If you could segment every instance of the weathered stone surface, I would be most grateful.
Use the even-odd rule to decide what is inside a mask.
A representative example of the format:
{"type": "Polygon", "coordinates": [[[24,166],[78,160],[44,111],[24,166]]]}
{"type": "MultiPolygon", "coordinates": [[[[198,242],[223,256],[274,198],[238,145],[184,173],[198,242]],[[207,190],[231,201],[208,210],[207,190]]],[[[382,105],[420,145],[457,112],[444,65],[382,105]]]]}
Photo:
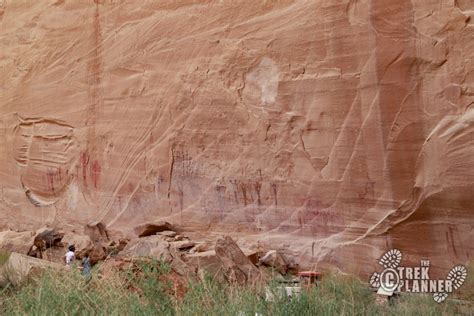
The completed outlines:
{"type": "Polygon", "coordinates": [[[89,235],[83,235],[72,232],[67,232],[63,237],[64,250],[66,253],[68,247],[71,245],[75,245],[76,253],[78,257],[82,257],[83,253],[86,251],[91,250],[94,244],[89,235]]]}
{"type": "Polygon", "coordinates": [[[196,242],[196,243],[195,247],[190,250],[190,253],[193,253],[206,252],[211,250],[214,249],[214,243],[213,243],[209,241],[202,241],[200,242],[196,242]]]}
{"type": "MultiPolygon", "coordinates": [[[[90,235],[83,235],[75,233],[66,233],[63,238],[63,242],[65,246],[63,256],[67,250],[67,246],[74,245],[76,249],[76,257],[80,259],[83,258],[86,253],[89,255],[91,264],[95,264],[100,261],[105,259],[107,256],[107,249],[106,245],[100,242],[93,240],[90,235]]],[[[117,247],[117,252],[119,251],[117,247]]]]}
{"type": "Polygon", "coordinates": [[[167,230],[160,232],[157,234],[162,235],[168,237],[174,237],[178,234],[174,231],[167,230]]]}
{"type": "Polygon", "coordinates": [[[246,256],[252,263],[252,264],[257,265],[259,261],[260,256],[260,252],[255,250],[242,249],[242,250],[246,256]]]}
{"type": "Polygon", "coordinates": [[[84,227],[84,231],[91,239],[93,243],[105,243],[109,242],[109,235],[106,228],[104,224],[100,222],[97,223],[89,224],[84,227]]]}
{"type": "Polygon", "coordinates": [[[36,231],[36,235],[33,244],[27,254],[29,256],[58,263],[64,263],[64,255],[66,250],[62,241],[64,233],[53,228],[44,227],[36,231]]]}
{"type": "Polygon", "coordinates": [[[287,264],[282,256],[275,250],[269,250],[259,261],[261,264],[275,268],[277,271],[283,275],[287,273],[288,267],[287,269],[287,264]]]}
{"type": "Polygon", "coordinates": [[[174,249],[182,250],[189,249],[193,247],[194,247],[195,243],[192,241],[188,240],[184,240],[182,241],[178,241],[172,242],[170,243],[171,247],[176,248],[174,249]]]}
{"type": "Polygon", "coordinates": [[[0,8],[1,93],[0,103],[0,229],[33,230],[53,222],[68,230],[96,221],[132,237],[134,227],[142,223],[164,220],[197,230],[223,232],[266,242],[273,248],[290,241],[301,265],[332,263],[346,271],[369,275],[378,267],[376,259],[389,248],[399,248],[413,264],[427,257],[445,274],[449,268],[474,256],[474,185],[474,40],[474,3],[466,0],[375,0],[251,1],[241,4],[230,1],[62,1],[50,2],[6,1],[0,8]]]}
{"type": "Polygon", "coordinates": [[[28,231],[22,232],[8,231],[0,232],[0,250],[12,252],[15,252],[26,255],[31,248],[34,242],[35,232],[28,231]]]}
{"type": "Polygon", "coordinates": [[[183,261],[184,257],[183,258],[184,253],[177,248],[171,245],[169,249],[171,257],[172,257],[171,266],[172,270],[173,270],[177,273],[182,276],[188,276],[192,277],[195,271],[183,261]]]}
{"type": "Polygon", "coordinates": [[[26,255],[13,252],[9,256],[8,260],[0,267],[0,287],[5,286],[7,282],[11,282],[15,285],[19,285],[21,281],[29,275],[33,270],[38,269],[52,268],[55,269],[64,269],[64,266],[59,264],[36,258],[31,257],[26,255]]]}
{"type": "Polygon", "coordinates": [[[161,223],[146,224],[140,225],[136,227],[135,227],[134,231],[138,237],[144,237],[154,235],[161,232],[173,230],[173,226],[170,223],[166,222],[159,222],[161,223]]]}
{"type": "MultiPolygon", "coordinates": [[[[86,250],[90,258],[90,263],[93,265],[99,262],[104,260],[107,256],[107,252],[105,247],[97,243],[93,245],[91,249],[86,250]]],[[[85,254],[84,252],[83,255],[85,254]]]]}
{"type": "Polygon", "coordinates": [[[225,237],[218,239],[215,246],[215,254],[221,262],[223,271],[229,282],[235,282],[240,284],[249,283],[255,283],[261,280],[260,279],[261,275],[259,271],[246,256],[232,238],[226,235],[225,237]]]}
{"type": "Polygon", "coordinates": [[[216,253],[213,249],[208,251],[190,254],[185,255],[185,259],[188,266],[193,267],[198,274],[202,277],[208,275],[221,282],[226,281],[226,277],[225,272],[222,265],[222,261],[216,256],[216,253]]]}
{"type": "Polygon", "coordinates": [[[215,250],[185,254],[184,259],[188,267],[191,267],[202,277],[209,275],[220,281],[227,281],[232,283],[236,282],[242,284],[246,283],[255,284],[262,280],[262,274],[249,258],[250,254],[245,254],[233,240],[229,236],[218,239],[215,246],[215,250]]]}
{"type": "Polygon", "coordinates": [[[155,235],[131,240],[119,254],[124,257],[147,257],[154,258],[158,260],[162,260],[166,262],[171,262],[172,258],[169,250],[170,246],[169,242],[166,241],[164,236],[155,235]]]}
{"type": "Polygon", "coordinates": [[[34,241],[34,245],[38,248],[44,250],[56,246],[61,246],[61,241],[64,235],[64,233],[56,231],[55,229],[43,229],[35,236],[34,241]]]}

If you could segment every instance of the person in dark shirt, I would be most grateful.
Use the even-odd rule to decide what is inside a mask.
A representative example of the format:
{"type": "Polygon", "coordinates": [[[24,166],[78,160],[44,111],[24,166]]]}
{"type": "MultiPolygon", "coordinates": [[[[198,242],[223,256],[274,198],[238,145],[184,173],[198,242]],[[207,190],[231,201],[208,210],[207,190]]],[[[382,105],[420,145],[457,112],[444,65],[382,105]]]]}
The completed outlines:
{"type": "Polygon", "coordinates": [[[91,265],[90,261],[89,254],[90,253],[86,252],[83,257],[82,262],[81,272],[84,277],[85,275],[86,280],[88,281],[90,280],[92,276],[91,271],[91,265]]]}

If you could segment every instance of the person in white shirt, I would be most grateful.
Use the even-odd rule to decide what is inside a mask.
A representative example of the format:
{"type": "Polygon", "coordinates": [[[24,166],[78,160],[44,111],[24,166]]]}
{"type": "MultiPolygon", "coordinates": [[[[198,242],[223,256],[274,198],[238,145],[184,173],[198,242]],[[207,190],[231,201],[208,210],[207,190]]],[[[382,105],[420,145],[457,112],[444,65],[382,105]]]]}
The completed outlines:
{"type": "Polygon", "coordinates": [[[68,252],[65,255],[65,260],[66,266],[71,267],[75,260],[75,249],[74,245],[70,245],[68,248],[68,252]]]}

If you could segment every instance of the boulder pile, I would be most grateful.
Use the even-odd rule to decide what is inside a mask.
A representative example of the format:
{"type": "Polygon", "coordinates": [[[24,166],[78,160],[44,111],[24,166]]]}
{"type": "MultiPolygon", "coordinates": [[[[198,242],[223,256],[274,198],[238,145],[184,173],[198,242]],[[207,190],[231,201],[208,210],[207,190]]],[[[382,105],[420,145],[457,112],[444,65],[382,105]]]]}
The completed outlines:
{"type": "Polygon", "coordinates": [[[137,237],[129,239],[124,238],[112,239],[105,226],[101,223],[95,223],[87,225],[83,228],[82,232],[72,231],[66,233],[53,228],[44,228],[35,232],[16,232],[10,231],[0,232],[0,249],[62,264],[68,246],[75,245],[76,259],[81,259],[87,252],[93,265],[101,261],[101,274],[105,275],[117,269],[121,270],[130,267],[131,263],[145,258],[160,261],[168,264],[176,275],[189,278],[197,278],[209,275],[220,281],[241,284],[254,284],[267,280],[272,274],[285,275],[288,271],[288,266],[282,254],[276,250],[250,250],[240,248],[236,241],[228,236],[224,236],[214,241],[210,240],[195,241],[168,222],[160,222],[137,226],[134,231],[137,237]]]}

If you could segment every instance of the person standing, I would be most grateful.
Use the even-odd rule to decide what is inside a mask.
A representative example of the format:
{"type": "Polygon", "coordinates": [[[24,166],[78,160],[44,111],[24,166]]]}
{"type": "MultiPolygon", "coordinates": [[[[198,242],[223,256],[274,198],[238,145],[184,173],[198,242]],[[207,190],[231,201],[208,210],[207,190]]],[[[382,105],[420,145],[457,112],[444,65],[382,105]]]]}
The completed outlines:
{"type": "Polygon", "coordinates": [[[90,253],[86,252],[82,260],[82,264],[81,271],[82,275],[86,278],[87,281],[90,281],[91,277],[92,277],[91,272],[91,265],[90,261],[89,254],[90,253]]]}
{"type": "Polygon", "coordinates": [[[68,248],[68,252],[65,255],[65,261],[66,265],[70,270],[75,260],[75,247],[74,245],[70,245],[68,248]]]}

